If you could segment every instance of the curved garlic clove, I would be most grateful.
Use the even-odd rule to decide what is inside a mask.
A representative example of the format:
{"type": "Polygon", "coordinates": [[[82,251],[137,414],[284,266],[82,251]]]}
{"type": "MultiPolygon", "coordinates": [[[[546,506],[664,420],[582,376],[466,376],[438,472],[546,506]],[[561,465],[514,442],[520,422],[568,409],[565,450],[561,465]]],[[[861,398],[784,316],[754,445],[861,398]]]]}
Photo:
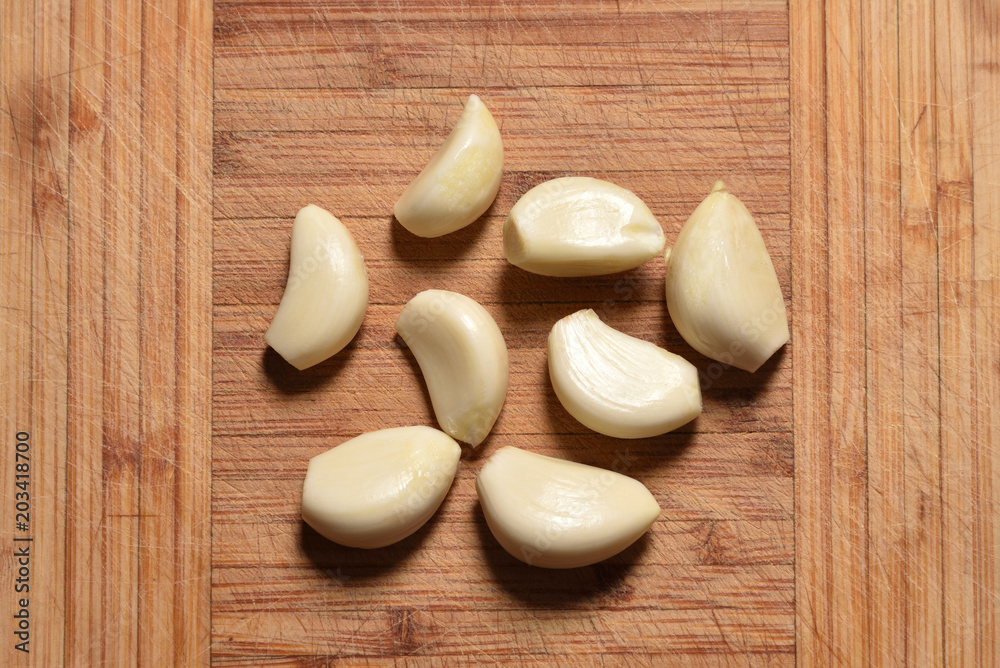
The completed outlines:
{"type": "Polygon", "coordinates": [[[461,448],[453,439],[440,431],[426,426],[412,426],[365,433],[312,458],[304,481],[302,501],[302,519],[322,535],[337,543],[351,547],[378,548],[397,542],[417,531],[435,512],[447,494],[457,472],[461,448]]]}
{"type": "Polygon", "coordinates": [[[776,274],[762,237],[749,212],[739,199],[727,192],[723,181],[717,181],[710,194],[696,209],[684,225],[673,248],[667,251],[665,287],[668,310],[677,330],[694,349],[710,358],[751,372],[755,371],[790,338],[784,302],[776,274]]]}
{"type": "Polygon", "coordinates": [[[529,564],[547,568],[571,568],[589,565],[610,557],[625,549],[646,532],[659,515],[660,509],[654,497],[639,481],[611,471],[529,452],[508,446],[497,451],[483,466],[476,480],[477,491],[489,528],[502,547],[513,556],[529,564]]]}
{"type": "Polygon", "coordinates": [[[629,336],[603,323],[592,309],[579,311],[558,321],[553,327],[548,338],[548,358],[550,377],[557,397],[570,414],[585,426],[605,435],[620,438],[644,438],[666,433],[696,418],[702,409],[697,369],[681,357],[646,341],[629,336]]]}
{"type": "Polygon", "coordinates": [[[525,193],[512,208],[504,226],[504,253],[513,265],[537,274],[564,277],[609,274],[637,267],[659,254],[663,249],[665,241],[662,229],[650,210],[635,194],[612,183],[589,177],[563,177],[544,182],[525,193]]]}
{"type": "Polygon", "coordinates": [[[283,297],[265,337],[266,342],[287,361],[300,370],[314,365],[337,353],[348,344],[360,328],[368,303],[369,285],[363,258],[348,229],[329,212],[315,205],[308,205],[299,211],[293,224],[289,273],[283,297]]]}
{"type": "Polygon", "coordinates": [[[499,130],[491,114],[477,95],[470,95],[461,116],[444,143],[426,166],[404,192],[394,206],[394,216],[410,232],[421,237],[436,237],[458,230],[479,218],[493,202],[499,189],[503,163],[503,149],[499,130]]]}
{"type": "Polygon", "coordinates": [[[484,440],[498,417],[507,392],[509,374],[507,349],[500,330],[488,312],[474,300],[458,293],[441,290],[428,290],[418,294],[404,307],[395,324],[395,329],[412,351],[424,376],[438,423],[445,432],[460,441],[476,446],[484,440]]]}

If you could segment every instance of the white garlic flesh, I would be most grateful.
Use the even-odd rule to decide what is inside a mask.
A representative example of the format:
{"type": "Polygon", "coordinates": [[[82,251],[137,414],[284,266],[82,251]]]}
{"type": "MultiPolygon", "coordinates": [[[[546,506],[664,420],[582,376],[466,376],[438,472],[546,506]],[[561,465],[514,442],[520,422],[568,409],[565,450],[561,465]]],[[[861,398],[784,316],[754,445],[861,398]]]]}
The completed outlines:
{"type": "Polygon", "coordinates": [[[600,275],[623,271],[637,267],[656,256],[663,250],[665,238],[661,227],[648,207],[632,192],[609,182],[589,177],[563,177],[544,182],[525,193],[512,208],[504,226],[503,238],[505,256],[513,265],[540,275],[563,277],[600,275]]]}
{"type": "Polygon", "coordinates": [[[674,246],[667,251],[665,282],[666,301],[671,318],[681,336],[696,350],[709,358],[751,372],[755,371],[789,340],[789,332],[784,301],[778,279],[763,239],[750,213],[739,199],[727,192],[723,181],[717,181],[710,194],[696,209],[684,225],[674,246]]]}
{"type": "Polygon", "coordinates": [[[408,186],[394,206],[394,217],[410,232],[421,237],[437,237],[463,228],[477,219],[490,207],[499,190],[503,163],[503,148],[499,130],[490,112],[478,96],[470,95],[461,116],[444,143],[414,181],[408,186]]]}
{"type": "Polygon", "coordinates": [[[313,366],[342,350],[358,332],[368,305],[369,284],[363,258],[348,229],[329,212],[315,205],[308,205],[299,211],[293,223],[289,271],[285,289],[277,311],[265,336],[266,342],[287,361],[300,370],[313,366]]]}
{"type": "Polygon", "coordinates": [[[427,522],[442,503],[457,473],[461,448],[452,438],[438,430],[424,426],[412,426],[365,433],[312,458],[304,482],[302,500],[302,519],[328,540],[350,547],[377,548],[394,543],[412,534],[427,522]]]}
{"type": "Polygon", "coordinates": [[[683,358],[651,343],[625,334],[603,323],[592,309],[578,311],[560,320],[553,326],[548,339],[548,359],[550,378],[557,397],[569,413],[585,426],[605,435],[620,438],[644,438],[666,433],[694,419],[701,413],[702,405],[697,369],[683,358]]]}
{"type": "Polygon", "coordinates": [[[477,491],[489,528],[502,547],[514,557],[532,565],[548,568],[575,568],[599,562],[621,552],[645,533],[660,514],[660,508],[652,494],[639,481],[609,470],[545,456],[508,446],[497,451],[483,466],[476,480],[477,491]]]}
{"type": "Polygon", "coordinates": [[[486,438],[498,417],[506,396],[509,374],[508,352],[500,329],[487,311],[474,300],[458,293],[442,290],[428,290],[418,294],[405,305],[395,324],[395,329],[411,350],[423,374],[437,420],[442,429],[457,440],[476,446],[486,438]]]}

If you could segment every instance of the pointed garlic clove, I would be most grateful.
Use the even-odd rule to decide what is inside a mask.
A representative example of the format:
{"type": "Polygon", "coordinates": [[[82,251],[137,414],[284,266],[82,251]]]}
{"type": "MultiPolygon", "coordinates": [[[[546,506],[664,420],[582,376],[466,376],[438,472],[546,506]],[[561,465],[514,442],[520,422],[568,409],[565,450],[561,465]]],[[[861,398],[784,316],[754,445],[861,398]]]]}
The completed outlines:
{"type": "Polygon", "coordinates": [[[412,351],[424,376],[437,420],[443,430],[458,440],[476,446],[484,440],[498,417],[507,392],[509,371],[507,349],[500,330],[488,312],[474,300],[458,293],[441,290],[427,290],[416,295],[402,310],[394,327],[412,351]]]}
{"type": "Polygon", "coordinates": [[[311,459],[303,486],[302,519],[319,533],[330,540],[349,547],[378,548],[397,542],[417,531],[434,513],[445,498],[457,472],[461,448],[453,439],[438,430],[423,426],[413,426],[365,433],[311,459]]]}
{"type": "Polygon", "coordinates": [[[329,212],[314,205],[308,205],[299,211],[293,224],[289,273],[283,297],[265,337],[266,342],[287,361],[300,370],[314,365],[337,353],[348,344],[360,328],[368,304],[369,284],[362,256],[347,228],[329,212]]]}
{"type": "Polygon", "coordinates": [[[512,208],[504,226],[504,252],[509,262],[535,274],[563,277],[600,275],[623,271],[639,266],[663,251],[665,241],[662,229],[650,210],[635,194],[612,183],[589,177],[562,177],[545,182],[528,191],[512,208]]]}
{"type": "Polygon", "coordinates": [[[620,438],[644,438],[666,433],[692,420],[701,413],[702,405],[697,369],[681,357],[646,341],[629,336],[603,323],[592,309],[579,311],[558,321],[551,330],[548,340],[548,356],[550,377],[557,397],[570,414],[585,426],[605,435],[620,438]]]}
{"type": "Polygon", "coordinates": [[[696,209],[684,225],[674,246],[667,252],[665,287],[669,313],[680,334],[697,351],[713,359],[751,372],[755,371],[790,339],[784,301],[775,271],[762,237],[750,213],[739,199],[727,192],[723,181],[717,181],[710,194],[696,209]]]}
{"type": "Polygon", "coordinates": [[[593,564],[621,552],[646,532],[659,515],[660,509],[654,497],[639,481],[611,471],[529,452],[508,446],[497,451],[483,466],[476,480],[477,491],[489,528],[502,547],[513,556],[529,564],[547,568],[573,568],[593,564]]]}
{"type": "Polygon", "coordinates": [[[493,202],[499,189],[503,163],[503,149],[499,130],[491,114],[477,95],[470,95],[460,118],[450,134],[431,160],[404,192],[394,206],[394,216],[410,232],[421,237],[436,237],[458,230],[479,218],[493,202]]]}

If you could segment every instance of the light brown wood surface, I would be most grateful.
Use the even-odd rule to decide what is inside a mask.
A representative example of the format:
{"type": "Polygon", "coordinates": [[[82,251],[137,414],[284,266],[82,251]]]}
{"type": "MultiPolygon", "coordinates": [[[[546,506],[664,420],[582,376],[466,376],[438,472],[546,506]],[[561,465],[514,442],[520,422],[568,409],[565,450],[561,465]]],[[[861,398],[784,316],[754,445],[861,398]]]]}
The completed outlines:
{"type": "Polygon", "coordinates": [[[1000,451],[998,342],[998,206],[997,119],[1000,10],[996,3],[950,1],[933,3],[853,2],[791,3],[793,195],[794,388],[795,420],[797,654],[802,665],[995,665],[1000,658],[997,598],[1000,451]]]}
{"type": "Polygon", "coordinates": [[[197,665],[208,662],[210,633],[211,167],[211,9],[196,1],[19,0],[1,3],[2,111],[0,118],[2,286],[0,417],[4,442],[2,472],[2,638],[0,665],[58,666],[197,665]],[[17,431],[30,432],[30,526],[26,532],[15,528],[14,445],[17,431]],[[15,594],[14,538],[31,537],[30,592],[15,594]],[[16,651],[12,614],[22,596],[30,599],[30,654],[16,651]]]}
{"type": "Polygon", "coordinates": [[[664,3],[385,3],[260,1],[203,2],[30,1],[2,4],[0,162],[3,231],[0,413],[6,454],[0,467],[4,665],[296,665],[483,662],[654,665],[997,665],[1000,396],[1000,9],[988,0],[773,2],[687,0],[664,3]],[[571,280],[534,277],[506,264],[499,244],[502,221],[513,202],[533,184],[568,173],[603,177],[632,189],[649,204],[671,239],[718,177],[753,210],[774,259],[792,318],[793,341],[757,374],[722,369],[692,351],[678,336],[663,306],[661,261],[615,276],[571,280]],[[297,511],[307,459],[366,429],[434,422],[418,368],[391,328],[403,302],[429,286],[453,289],[479,299],[496,318],[511,350],[511,390],[492,437],[464,456],[459,478],[437,516],[413,537],[381,551],[338,548],[302,525],[297,511]],[[603,564],[571,571],[543,571],[516,562],[493,541],[478,508],[472,481],[485,456],[506,444],[622,470],[646,483],[663,507],[663,516],[637,545],[603,564]],[[705,412],[696,422],[662,438],[623,442],[587,432],[562,409],[548,384],[544,345],[555,319],[590,306],[613,326],[682,353],[704,371],[705,412]],[[372,302],[358,338],[337,357],[303,373],[288,367],[261,339],[284,288],[291,218],[309,202],[329,208],[349,226],[367,260],[372,302]],[[507,159],[499,198],[483,220],[435,241],[413,238],[391,219],[391,204],[445,137],[470,91],[481,95],[501,126],[507,159]],[[14,538],[31,535],[31,655],[13,650],[14,538]],[[17,431],[30,431],[32,520],[28,532],[16,531],[13,445],[17,431]]]}

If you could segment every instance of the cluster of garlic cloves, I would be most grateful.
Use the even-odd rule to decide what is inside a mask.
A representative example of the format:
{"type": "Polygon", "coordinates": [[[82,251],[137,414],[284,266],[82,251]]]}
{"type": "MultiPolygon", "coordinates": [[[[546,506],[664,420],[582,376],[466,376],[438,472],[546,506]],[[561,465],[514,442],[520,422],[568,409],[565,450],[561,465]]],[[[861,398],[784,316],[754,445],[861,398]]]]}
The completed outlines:
{"type": "MultiPolygon", "coordinates": [[[[400,541],[424,526],[442,504],[458,472],[462,442],[476,448],[491,434],[503,407],[509,386],[509,356],[502,332],[489,312],[469,296],[446,290],[426,290],[415,295],[400,311],[394,327],[420,367],[439,429],[414,425],[364,433],[312,458],[302,486],[302,520],[330,540],[349,547],[378,548],[400,541]]],[[[475,483],[485,520],[500,546],[520,561],[543,568],[577,568],[618,555],[640,538],[660,516],[659,503],[642,483],[623,474],[507,446],[496,451],[479,470],[475,483]]],[[[771,258],[749,210],[719,182],[687,220],[665,258],[665,295],[669,314],[682,338],[704,356],[753,373],[790,338],[784,301],[771,258]]],[[[703,411],[697,368],[681,356],[605,324],[592,309],[584,309],[556,321],[547,340],[548,372],[556,397],[569,414],[587,428],[617,439],[657,437],[691,422],[703,411]]],[[[666,236],[652,212],[637,195],[616,184],[587,176],[547,180],[525,193],[512,208],[503,227],[503,253],[511,264],[534,274],[557,277],[596,276],[635,269],[663,252],[666,236]]],[[[289,273],[282,300],[264,339],[298,370],[308,368],[341,351],[359,331],[368,304],[369,286],[364,260],[348,229],[329,212],[312,205],[300,209],[293,224],[289,273]]],[[[471,94],[455,127],[429,163],[403,192],[393,209],[397,221],[416,236],[435,237],[459,230],[484,214],[498,194],[503,166],[503,149],[498,126],[481,99],[471,94]]]]}

